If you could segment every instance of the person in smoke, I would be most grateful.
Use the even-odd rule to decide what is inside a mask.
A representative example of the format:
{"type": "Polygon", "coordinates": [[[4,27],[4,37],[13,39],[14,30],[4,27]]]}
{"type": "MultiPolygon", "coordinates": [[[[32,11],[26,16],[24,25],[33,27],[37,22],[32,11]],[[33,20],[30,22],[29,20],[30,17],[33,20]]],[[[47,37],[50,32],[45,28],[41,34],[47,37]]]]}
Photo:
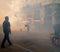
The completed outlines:
{"type": "Polygon", "coordinates": [[[59,38],[60,30],[60,24],[55,24],[54,27],[55,37],[59,38]]]}
{"type": "Polygon", "coordinates": [[[3,26],[4,38],[1,45],[1,48],[5,48],[5,44],[6,40],[8,41],[9,45],[13,45],[12,44],[9,38],[9,34],[11,34],[11,30],[10,26],[9,17],[7,16],[6,15],[5,20],[3,23],[3,26]]]}
{"type": "Polygon", "coordinates": [[[27,28],[27,32],[31,31],[30,30],[30,28],[29,24],[26,24],[25,27],[27,28]]]}
{"type": "Polygon", "coordinates": [[[60,44],[59,43],[60,31],[60,24],[55,24],[54,27],[54,34],[53,41],[55,44],[56,45],[60,44]]]}

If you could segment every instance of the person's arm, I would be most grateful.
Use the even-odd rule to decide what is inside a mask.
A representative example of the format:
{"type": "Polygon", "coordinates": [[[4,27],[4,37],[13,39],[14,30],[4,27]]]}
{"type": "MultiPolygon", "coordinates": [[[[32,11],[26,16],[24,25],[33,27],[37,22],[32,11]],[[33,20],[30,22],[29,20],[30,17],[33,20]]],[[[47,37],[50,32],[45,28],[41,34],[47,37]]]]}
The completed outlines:
{"type": "Polygon", "coordinates": [[[9,21],[9,31],[11,35],[11,26],[9,21]]]}
{"type": "Polygon", "coordinates": [[[2,25],[3,27],[3,32],[5,32],[4,23],[4,21],[2,25]]]}

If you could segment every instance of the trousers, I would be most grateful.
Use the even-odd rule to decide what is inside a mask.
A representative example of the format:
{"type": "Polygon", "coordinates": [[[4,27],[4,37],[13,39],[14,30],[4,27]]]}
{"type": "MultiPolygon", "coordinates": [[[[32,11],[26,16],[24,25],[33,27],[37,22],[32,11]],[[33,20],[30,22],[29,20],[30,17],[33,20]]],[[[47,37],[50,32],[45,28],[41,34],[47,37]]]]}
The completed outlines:
{"type": "Polygon", "coordinates": [[[12,44],[9,38],[9,32],[5,32],[4,35],[5,33],[4,38],[2,42],[1,47],[5,47],[5,43],[7,40],[10,46],[12,44]]]}

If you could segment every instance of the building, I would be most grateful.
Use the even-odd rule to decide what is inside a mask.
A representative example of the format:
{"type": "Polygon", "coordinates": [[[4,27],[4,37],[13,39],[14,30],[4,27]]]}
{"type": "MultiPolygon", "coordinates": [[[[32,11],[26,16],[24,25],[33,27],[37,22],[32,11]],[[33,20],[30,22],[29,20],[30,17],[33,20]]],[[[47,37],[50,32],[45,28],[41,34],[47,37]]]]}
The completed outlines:
{"type": "Polygon", "coordinates": [[[60,4],[60,1],[59,0],[55,0],[49,1],[51,0],[46,0],[46,1],[41,3],[44,10],[43,12],[44,14],[44,25],[45,29],[51,29],[54,25],[55,24],[60,23],[60,6],[59,8],[60,4]]]}

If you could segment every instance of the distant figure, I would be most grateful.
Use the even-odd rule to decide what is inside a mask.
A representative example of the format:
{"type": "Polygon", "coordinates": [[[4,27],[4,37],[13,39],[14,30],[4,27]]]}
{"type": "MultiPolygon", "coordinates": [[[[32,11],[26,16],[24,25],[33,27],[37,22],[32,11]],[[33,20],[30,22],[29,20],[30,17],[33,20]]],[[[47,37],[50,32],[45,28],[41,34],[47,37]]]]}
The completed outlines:
{"type": "Polygon", "coordinates": [[[52,41],[55,45],[59,45],[59,41],[60,35],[60,24],[55,24],[54,27],[54,36],[52,37],[52,41]]]}
{"type": "Polygon", "coordinates": [[[27,28],[27,32],[31,31],[30,30],[30,28],[29,24],[26,24],[25,27],[27,28]]]}
{"type": "Polygon", "coordinates": [[[59,38],[60,34],[59,36],[60,32],[60,24],[55,24],[54,27],[54,33],[55,37],[59,38]]]}
{"type": "Polygon", "coordinates": [[[6,15],[5,20],[3,23],[3,26],[4,38],[1,45],[1,48],[5,48],[5,45],[6,39],[9,43],[9,45],[13,45],[12,44],[9,38],[9,32],[11,34],[10,24],[9,19],[8,15],[7,17],[6,15]]]}

